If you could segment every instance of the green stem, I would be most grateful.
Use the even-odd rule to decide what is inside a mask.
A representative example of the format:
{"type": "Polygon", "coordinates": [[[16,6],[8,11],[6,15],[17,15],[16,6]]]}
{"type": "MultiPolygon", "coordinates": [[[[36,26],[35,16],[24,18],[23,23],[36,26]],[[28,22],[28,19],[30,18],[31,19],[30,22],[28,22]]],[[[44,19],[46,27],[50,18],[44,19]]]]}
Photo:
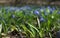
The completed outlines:
{"type": "Polygon", "coordinates": [[[40,30],[40,22],[38,17],[37,16],[37,22],[40,30]]]}

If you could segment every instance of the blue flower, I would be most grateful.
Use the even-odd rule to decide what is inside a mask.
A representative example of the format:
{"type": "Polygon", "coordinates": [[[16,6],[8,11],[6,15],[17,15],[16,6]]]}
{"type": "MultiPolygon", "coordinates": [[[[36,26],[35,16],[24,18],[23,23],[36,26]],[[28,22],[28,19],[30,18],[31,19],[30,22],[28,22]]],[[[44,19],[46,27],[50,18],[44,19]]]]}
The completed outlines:
{"type": "Polygon", "coordinates": [[[50,14],[52,14],[54,10],[51,9],[53,8],[49,9],[50,10],[50,14]]]}
{"type": "Polygon", "coordinates": [[[34,14],[39,15],[39,11],[35,10],[34,13],[34,14]]]}
{"type": "Polygon", "coordinates": [[[56,7],[53,7],[52,10],[56,10],[56,7]]]}
{"type": "Polygon", "coordinates": [[[54,9],[55,11],[56,9],[57,8],[53,7],[50,9],[51,13],[54,13],[54,9]]]}
{"type": "Polygon", "coordinates": [[[46,8],[51,9],[51,7],[49,6],[46,8]]]}
{"type": "Polygon", "coordinates": [[[17,12],[21,11],[18,7],[15,12],[17,12]]]}
{"type": "Polygon", "coordinates": [[[42,17],[40,17],[40,22],[44,22],[46,20],[42,17]]]}
{"type": "Polygon", "coordinates": [[[12,15],[12,18],[15,18],[15,15],[12,15]]]}
{"type": "Polygon", "coordinates": [[[30,10],[32,9],[28,6],[24,6],[19,9],[21,10],[30,10]]]}
{"type": "Polygon", "coordinates": [[[54,11],[55,10],[57,9],[54,7],[46,7],[50,10],[50,14],[52,14],[54,11]]]}
{"type": "Polygon", "coordinates": [[[15,7],[11,7],[7,10],[11,12],[18,10],[17,9],[19,8],[15,7]]]}

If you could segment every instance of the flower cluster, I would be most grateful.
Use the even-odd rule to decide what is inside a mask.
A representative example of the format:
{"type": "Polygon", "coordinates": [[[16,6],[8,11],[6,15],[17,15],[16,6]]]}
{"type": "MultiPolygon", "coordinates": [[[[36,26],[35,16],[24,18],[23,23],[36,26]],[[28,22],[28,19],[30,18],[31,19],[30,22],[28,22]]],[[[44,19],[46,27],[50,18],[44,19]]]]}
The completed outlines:
{"type": "MultiPolygon", "coordinates": [[[[46,7],[43,6],[38,8],[38,6],[36,9],[32,7],[28,6],[24,6],[22,7],[4,7],[5,11],[7,12],[11,11],[9,12],[18,12],[23,11],[25,15],[26,14],[32,14],[30,13],[32,10],[33,14],[34,14],[40,17],[40,19],[40,21],[45,20],[43,17],[44,14],[45,16],[52,15],[54,12],[55,11],[58,9],[56,7],[44,6],[46,7]],[[41,17],[39,16],[43,16],[41,17]]],[[[58,14],[60,14],[60,11],[58,11],[58,14]]],[[[16,16],[12,15],[13,18],[16,16]]],[[[50,17],[53,18],[53,16],[50,17]]]]}
{"type": "Polygon", "coordinates": [[[9,31],[12,31],[12,28],[13,30],[21,31],[23,33],[24,32],[24,35],[28,36],[28,37],[25,38],[33,37],[34,38],[35,37],[39,38],[40,36],[41,38],[45,38],[47,34],[48,34],[47,38],[49,37],[49,38],[53,38],[51,37],[52,36],[52,29],[55,32],[55,30],[57,30],[57,29],[59,30],[60,29],[60,9],[58,7],[56,7],[55,6],[53,7],[53,6],[41,6],[41,7],[35,7],[33,6],[31,7],[31,6],[23,6],[23,7],[3,7],[3,8],[1,7],[1,9],[0,9],[0,27],[2,27],[2,29],[0,28],[0,33],[5,33],[5,32],[8,33],[9,31]],[[1,30],[3,31],[1,32],[1,30]],[[37,33],[37,36],[36,36],[37,33]],[[4,25],[2,26],[2,25],[4,25]],[[58,28],[59,28],[59,29],[58,28]],[[30,36],[29,36],[30,35],[30,36]]]}

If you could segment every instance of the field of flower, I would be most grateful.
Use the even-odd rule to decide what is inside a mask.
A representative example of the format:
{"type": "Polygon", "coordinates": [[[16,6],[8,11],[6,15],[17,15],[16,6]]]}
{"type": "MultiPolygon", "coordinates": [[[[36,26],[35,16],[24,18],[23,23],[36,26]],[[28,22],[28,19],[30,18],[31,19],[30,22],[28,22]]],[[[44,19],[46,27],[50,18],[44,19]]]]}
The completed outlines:
{"type": "Polygon", "coordinates": [[[19,32],[23,33],[22,36],[25,35],[26,37],[27,38],[56,38],[56,32],[59,31],[60,27],[60,8],[55,6],[42,6],[38,7],[34,6],[25,6],[21,7],[1,7],[0,10],[0,34],[4,33],[7,34],[9,32],[11,32],[15,30],[19,32]]]}

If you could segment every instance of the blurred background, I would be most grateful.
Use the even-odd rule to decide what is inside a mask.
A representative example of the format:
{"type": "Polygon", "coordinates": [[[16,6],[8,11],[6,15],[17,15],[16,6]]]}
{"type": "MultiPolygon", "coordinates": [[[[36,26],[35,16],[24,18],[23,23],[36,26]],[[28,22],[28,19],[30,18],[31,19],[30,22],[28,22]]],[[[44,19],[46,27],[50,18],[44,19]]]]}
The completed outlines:
{"type": "Polygon", "coordinates": [[[10,5],[15,6],[20,5],[18,6],[23,5],[60,5],[59,1],[60,3],[60,0],[0,0],[0,5],[10,5]]]}

